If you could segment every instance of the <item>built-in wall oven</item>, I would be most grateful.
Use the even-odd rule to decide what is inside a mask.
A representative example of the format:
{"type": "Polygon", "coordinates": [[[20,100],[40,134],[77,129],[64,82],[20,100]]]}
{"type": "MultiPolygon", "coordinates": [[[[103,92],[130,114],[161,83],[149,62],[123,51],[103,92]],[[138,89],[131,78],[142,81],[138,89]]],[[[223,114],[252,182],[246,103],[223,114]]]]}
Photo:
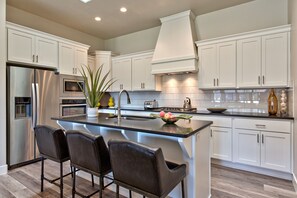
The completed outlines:
{"type": "Polygon", "coordinates": [[[86,101],[85,99],[75,98],[69,98],[67,99],[60,99],[60,117],[66,117],[75,116],[86,115],[87,105],[86,106],[86,101]]]}

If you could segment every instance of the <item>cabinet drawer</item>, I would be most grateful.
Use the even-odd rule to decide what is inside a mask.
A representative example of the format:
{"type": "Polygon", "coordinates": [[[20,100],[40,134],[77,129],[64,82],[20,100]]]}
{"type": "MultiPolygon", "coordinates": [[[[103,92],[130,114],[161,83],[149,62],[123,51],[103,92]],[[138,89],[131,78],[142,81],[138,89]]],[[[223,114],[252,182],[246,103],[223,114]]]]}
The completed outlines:
{"type": "Polygon", "coordinates": [[[241,129],[257,130],[264,131],[271,131],[282,132],[291,133],[291,122],[289,121],[270,120],[254,119],[234,119],[234,128],[241,129]]]}
{"type": "Polygon", "coordinates": [[[213,124],[210,126],[217,127],[226,127],[230,128],[232,127],[232,123],[231,118],[221,118],[210,116],[194,116],[193,118],[197,120],[200,120],[213,121],[213,124]]]}

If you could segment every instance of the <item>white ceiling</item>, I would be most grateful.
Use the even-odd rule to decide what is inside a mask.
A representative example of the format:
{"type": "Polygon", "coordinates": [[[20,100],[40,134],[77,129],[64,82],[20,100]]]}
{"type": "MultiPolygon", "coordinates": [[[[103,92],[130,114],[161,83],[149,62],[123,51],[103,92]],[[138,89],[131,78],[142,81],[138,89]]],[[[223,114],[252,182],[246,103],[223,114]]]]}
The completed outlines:
{"type": "Polygon", "coordinates": [[[161,25],[160,24],[159,18],[177,13],[183,11],[191,9],[196,15],[199,15],[248,2],[252,0],[93,0],[87,4],[83,3],[78,0],[7,0],[8,5],[24,10],[31,13],[78,30],[103,39],[107,39],[146,29],[161,25]],[[122,13],[118,10],[124,5],[128,10],[126,13],[122,13]],[[102,19],[101,23],[94,20],[95,16],[100,16],[102,19]]]}

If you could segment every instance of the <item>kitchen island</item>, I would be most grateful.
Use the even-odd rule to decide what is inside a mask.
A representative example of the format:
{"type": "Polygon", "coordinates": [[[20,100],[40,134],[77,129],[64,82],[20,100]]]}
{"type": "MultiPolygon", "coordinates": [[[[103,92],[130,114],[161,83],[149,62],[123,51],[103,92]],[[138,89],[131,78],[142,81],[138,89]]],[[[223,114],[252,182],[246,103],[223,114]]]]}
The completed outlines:
{"type": "MultiPolygon", "coordinates": [[[[205,198],[210,197],[210,129],[211,121],[185,120],[179,120],[174,124],[166,124],[160,119],[156,119],[147,117],[131,116],[123,116],[120,121],[112,115],[103,113],[100,113],[98,117],[94,118],[90,118],[86,116],[81,116],[62,118],[52,118],[62,127],[67,130],[72,129],[77,129],[86,131],[95,134],[99,134],[103,136],[105,141],[107,142],[111,139],[126,139],[148,145],[154,147],[161,147],[165,156],[166,160],[172,161],[178,163],[185,163],[187,166],[187,175],[185,180],[186,192],[186,197],[191,198],[205,198]]],[[[168,195],[172,197],[181,197],[181,191],[180,184],[168,195]]]]}

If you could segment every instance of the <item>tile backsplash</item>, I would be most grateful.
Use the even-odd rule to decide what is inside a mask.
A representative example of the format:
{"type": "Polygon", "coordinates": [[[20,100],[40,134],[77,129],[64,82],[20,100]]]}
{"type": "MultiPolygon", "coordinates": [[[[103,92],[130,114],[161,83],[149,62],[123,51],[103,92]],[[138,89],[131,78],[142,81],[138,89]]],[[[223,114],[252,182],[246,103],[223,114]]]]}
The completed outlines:
{"type": "MultiPolygon", "coordinates": [[[[170,75],[162,76],[162,92],[149,91],[143,92],[129,92],[132,104],[127,106],[143,106],[144,101],[157,99],[159,106],[182,107],[186,97],[190,98],[192,103],[192,107],[195,107],[200,110],[204,110],[209,107],[222,107],[226,108],[230,111],[245,112],[252,112],[267,113],[267,101],[269,93],[269,89],[250,89],[216,90],[200,90],[198,87],[198,83],[197,74],[182,74],[178,75],[170,75]]],[[[292,115],[293,109],[293,89],[287,89],[289,115],[292,115]]],[[[118,92],[111,93],[111,95],[115,100],[117,104],[118,92]]],[[[126,107],[126,97],[123,94],[121,104],[126,107]]],[[[279,100],[281,89],[274,89],[279,100]]]]}

